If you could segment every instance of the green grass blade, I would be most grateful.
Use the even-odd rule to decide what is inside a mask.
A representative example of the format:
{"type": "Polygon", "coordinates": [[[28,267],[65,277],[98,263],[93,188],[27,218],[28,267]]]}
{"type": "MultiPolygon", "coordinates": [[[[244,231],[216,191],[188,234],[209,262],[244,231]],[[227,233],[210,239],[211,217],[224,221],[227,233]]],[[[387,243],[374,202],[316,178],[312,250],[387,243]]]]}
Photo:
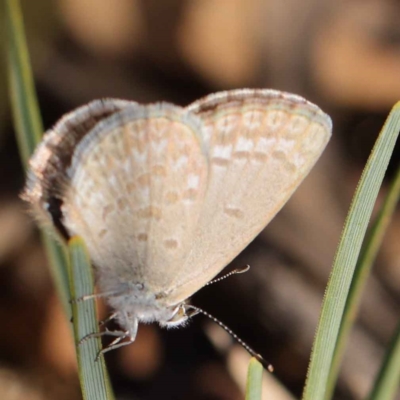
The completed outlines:
{"type": "MultiPolygon", "coordinates": [[[[25,37],[23,21],[19,0],[4,0],[4,5],[6,32],[6,45],[8,56],[9,85],[15,129],[22,161],[26,168],[28,160],[34,149],[40,140],[43,130],[30,64],[28,51],[25,37]]],[[[46,244],[46,252],[50,260],[51,270],[58,292],[66,313],[70,315],[68,278],[66,256],[65,249],[48,236],[48,234],[44,234],[43,239],[46,244]]]]}
{"type": "Polygon", "coordinates": [[[353,323],[359,306],[361,296],[371,269],[376,257],[384,236],[392,217],[399,199],[400,193],[400,168],[399,168],[387,194],[381,209],[363,245],[357,264],[346,303],[343,317],[333,358],[332,366],[328,380],[327,394],[326,398],[332,397],[338,374],[340,365],[348,338],[353,323]]]}
{"type": "Polygon", "coordinates": [[[58,295],[60,299],[67,317],[69,318],[71,314],[71,309],[69,301],[70,299],[70,293],[68,273],[68,266],[66,246],[55,240],[52,234],[43,230],[41,234],[42,241],[44,244],[53,280],[54,280],[58,295]]]}
{"type": "Polygon", "coordinates": [[[5,0],[5,7],[8,59],[10,95],[12,100],[14,121],[22,160],[26,167],[29,158],[37,144],[40,141],[43,130],[30,64],[29,56],[26,42],[22,15],[19,0],[5,0]]]}
{"type": "Polygon", "coordinates": [[[377,140],[363,172],[349,211],[334,262],[332,271],[325,294],[320,318],[314,343],[305,388],[303,394],[303,400],[319,400],[324,399],[327,393],[328,379],[332,365],[334,351],[337,341],[346,301],[363,240],[373,208],[378,193],[400,129],[400,101],[393,108],[377,140]]]}
{"type": "Polygon", "coordinates": [[[367,400],[390,400],[395,399],[396,393],[398,393],[400,386],[400,323],[399,323],[387,351],[373,388],[367,400]]]}
{"type": "Polygon", "coordinates": [[[246,390],[246,400],[260,400],[262,395],[262,379],[263,367],[256,358],[251,358],[249,365],[248,372],[246,390]]]}
{"type": "MultiPolygon", "coordinates": [[[[89,338],[76,346],[77,350],[80,380],[84,400],[107,400],[114,399],[109,379],[105,365],[104,358],[101,356],[98,361],[94,361],[101,348],[101,342],[99,338],[89,338]]],[[[78,237],[74,237],[69,241],[71,292],[73,299],[78,299],[86,295],[94,294],[94,288],[91,265],[83,241],[78,237]]],[[[72,303],[75,343],[77,343],[83,338],[90,334],[98,331],[98,325],[96,315],[96,304],[94,299],[72,303]]]]}

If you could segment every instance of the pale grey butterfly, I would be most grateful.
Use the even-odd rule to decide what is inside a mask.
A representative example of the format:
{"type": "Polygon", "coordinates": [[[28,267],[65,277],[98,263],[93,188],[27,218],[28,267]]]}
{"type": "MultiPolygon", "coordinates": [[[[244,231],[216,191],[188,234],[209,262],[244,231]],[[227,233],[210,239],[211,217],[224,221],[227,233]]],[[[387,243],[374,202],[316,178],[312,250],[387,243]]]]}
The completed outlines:
{"type": "Polygon", "coordinates": [[[243,89],[212,94],[184,108],[167,103],[143,105],[134,102],[112,99],[96,100],[66,115],[47,133],[31,159],[28,180],[23,196],[44,220],[52,223],[65,239],[78,235],[84,239],[94,266],[100,293],[114,310],[113,316],[124,329],[106,350],[131,343],[135,340],[139,322],[156,322],[167,327],[181,325],[199,309],[188,304],[188,298],[209,282],[253,240],[282,207],[319,158],[331,135],[331,119],[315,105],[296,95],[270,90],[243,89]]]}

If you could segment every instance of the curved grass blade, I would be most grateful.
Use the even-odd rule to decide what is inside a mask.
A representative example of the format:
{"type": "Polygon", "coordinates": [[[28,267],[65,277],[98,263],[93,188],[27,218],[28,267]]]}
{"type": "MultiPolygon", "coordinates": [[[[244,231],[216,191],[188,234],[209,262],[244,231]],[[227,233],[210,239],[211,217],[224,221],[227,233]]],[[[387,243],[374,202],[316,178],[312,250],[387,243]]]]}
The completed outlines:
{"type": "Polygon", "coordinates": [[[334,262],[332,271],[324,298],[320,318],[314,343],[305,388],[303,394],[303,400],[323,400],[327,394],[328,379],[332,365],[334,350],[336,345],[345,306],[356,264],[364,237],[377,195],[390,159],[400,128],[400,101],[393,108],[376,142],[363,172],[354,196],[346,221],[334,262]]]}
{"type": "MultiPolygon", "coordinates": [[[[105,365],[104,358],[100,357],[97,362],[95,360],[101,348],[101,342],[99,338],[89,338],[78,345],[80,340],[90,334],[98,332],[98,325],[96,315],[96,304],[94,299],[82,301],[73,301],[72,304],[74,332],[78,361],[81,387],[84,400],[107,400],[114,399],[109,379],[105,365]]],[[[70,266],[70,280],[71,293],[74,299],[79,299],[86,295],[94,293],[94,288],[92,270],[85,246],[83,240],[78,237],[73,237],[69,242],[70,266]]]]}
{"type": "Polygon", "coordinates": [[[19,148],[24,165],[26,166],[29,158],[40,139],[43,131],[43,128],[34,86],[25,36],[23,20],[19,0],[5,0],[5,15],[7,38],[7,43],[9,74],[10,95],[12,102],[12,109],[19,148]]]}
{"type": "Polygon", "coordinates": [[[400,387],[400,323],[399,323],[387,351],[373,388],[367,400],[393,400],[398,392],[400,387]]]}
{"type": "MultiPolygon", "coordinates": [[[[6,34],[6,46],[8,54],[9,88],[15,129],[21,157],[24,166],[27,167],[28,160],[42,136],[43,128],[33,81],[25,35],[22,15],[19,0],[4,0],[6,34]]],[[[70,315],[68,278],[66,256],[65,249],[51,238],[48,234],[44,233],[42,238],[45,244],[47,254],[50,261],[51,271],[66,314],[70,315]]]]}
{"type": "Polygon", "coordinates": [[[368,234],[360,254],[355,271],[346,303],[333,358],[332,367],[328,379],[328,384],[326,398],[331,398],[334,390],[338,375],[339,368],[351,328],[358,310],[361,296],[372,267],[384,237],[386,231],[391,220],[400,196],[400,168],[398,168],[395,178],[392,183],[386,196],[384,202],[374,223],[368,234]]]}
{"type": "Polygon", "coordinates": [[[262,379],[263,367],[257,359],[253,357],[250,361],[248,371],[246,390],[246,395],[245,400],[260,400],[262,393],[262,379]]]}

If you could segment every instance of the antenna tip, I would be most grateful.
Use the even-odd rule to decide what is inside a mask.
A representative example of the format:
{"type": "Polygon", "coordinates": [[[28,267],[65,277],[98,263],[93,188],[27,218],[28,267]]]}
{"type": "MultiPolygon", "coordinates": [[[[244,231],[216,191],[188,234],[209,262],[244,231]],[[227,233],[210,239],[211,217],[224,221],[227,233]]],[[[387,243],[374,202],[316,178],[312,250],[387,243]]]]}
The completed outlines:
{"type": "Polygon", "coordinates": [[[249,271],[250,267],[250,264],[249,266],[248,264],[244,266],[236,269],[235,272],[238,274],[244,273],[248,271],[249,271]]]}

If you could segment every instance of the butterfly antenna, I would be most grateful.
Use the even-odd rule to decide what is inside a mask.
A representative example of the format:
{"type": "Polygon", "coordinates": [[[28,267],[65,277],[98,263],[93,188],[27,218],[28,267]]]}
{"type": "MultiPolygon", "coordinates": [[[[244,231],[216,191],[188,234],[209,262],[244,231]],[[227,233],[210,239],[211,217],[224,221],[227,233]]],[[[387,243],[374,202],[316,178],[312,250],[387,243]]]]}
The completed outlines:
{"type": "Polygon", "coordinates": [[[210,281],[204,286],[206,286],[219,282],[233,275],[245,273],[245,272],[249,271],[250,267],[250,265],[245,265],[245,266],[237,268],[226,274],[220,277],[210,281]]]}
{"type": "Polygon", "coordinates": [[[202,309],[192,305],[187,305],[187,309],[188,308],[192,309],[191,317],[199,313],[204,315],[216,323],[234,338],[249,354],[257,359],[271,374],[274,370],[273,366],[264,359],[261,355],[257,353],[245,342],[239,337],[227,326],[215,317],[202,309]]]}

